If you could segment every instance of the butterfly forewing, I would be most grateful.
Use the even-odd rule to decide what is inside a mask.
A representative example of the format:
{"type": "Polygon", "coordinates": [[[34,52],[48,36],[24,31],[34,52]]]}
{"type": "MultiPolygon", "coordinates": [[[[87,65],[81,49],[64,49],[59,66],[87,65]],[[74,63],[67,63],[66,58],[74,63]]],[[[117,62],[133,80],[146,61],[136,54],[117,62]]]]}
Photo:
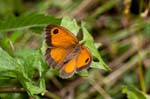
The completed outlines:
{"type": "Polygon", "coordinates": [[[62,47],[65,48],[70,46],[74,46],[78,44],[79,43],[76,37],[70,32],[66,29],[60,26],[54,25],[48,25],[46,28],[46,35],[45,39],[46,37],[46,42],[48,46],[62,47]]]}

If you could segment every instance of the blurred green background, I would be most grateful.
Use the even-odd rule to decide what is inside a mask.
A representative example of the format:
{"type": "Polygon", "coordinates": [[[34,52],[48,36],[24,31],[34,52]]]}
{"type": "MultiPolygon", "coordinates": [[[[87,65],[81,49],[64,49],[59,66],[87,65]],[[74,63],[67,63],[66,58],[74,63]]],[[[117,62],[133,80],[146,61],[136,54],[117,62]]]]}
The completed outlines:
{"type": "MultiPolygon", "coordinates": [[[[0,0],[0,99],[150,99],[150,29],[150,0],[62,0],[0,0]],[[82,23],[85,23],[84,27],[87,29],[93,38],[98,52],[101,56],[105,63],[101,60],[95,67],[88,69],[88,73],[84,72],[69,79],[61,79],[58,75],[58,71],[53,69],[49,69],[44,58],[45,49],[44,40],[44,27],[49,24],[62,24],[62,20],[67,17],[69,18],[65,20],[64,25],[69,23],[73,24],[77,24],[82,27],[82,23]],[[111,70],[108,72],[107,64],[111,70]]],[[[84,38],[84,34],[79,36],[80,39],[84,38]]],[[[97,58],[93,60],[97,63],[97,58]]],[[[76,26],[74,29],[77,30],[76,26]]]]}

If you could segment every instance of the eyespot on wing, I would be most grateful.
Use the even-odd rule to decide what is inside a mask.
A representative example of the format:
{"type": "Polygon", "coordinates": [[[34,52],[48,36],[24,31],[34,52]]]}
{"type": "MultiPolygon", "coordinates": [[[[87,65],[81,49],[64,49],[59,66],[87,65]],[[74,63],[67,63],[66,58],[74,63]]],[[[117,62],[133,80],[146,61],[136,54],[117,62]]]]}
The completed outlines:
{"type": "Polygon", "coordinates": [[[48,46],[63,47],[65,48],[70,46],[74,46],[78,44],[79,43],[77,39],[73,34],[73,33],[70,32],[70,31],[63,27],[58,25],[48,25],[45,30],[46,34],[45,35],[46,43],[48,46]]]}
{"type": "Polygon", "coordinates": [[[84,46],[81,46],[81,48],[80,52],[77,57],[76,64],[77,66],[76,71],[79,72],[84,69],[88,68],[90,65],[92,61],[92,57],[90,52],[88,48],[84,46]]]}

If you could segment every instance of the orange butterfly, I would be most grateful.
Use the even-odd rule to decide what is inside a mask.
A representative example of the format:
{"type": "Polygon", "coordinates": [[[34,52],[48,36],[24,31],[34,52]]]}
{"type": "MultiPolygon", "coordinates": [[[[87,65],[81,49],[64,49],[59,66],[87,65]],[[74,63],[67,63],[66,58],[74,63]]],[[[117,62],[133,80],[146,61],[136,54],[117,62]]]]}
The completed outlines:
{"type": "Polygon", "coordinates": [[[53,67],[59,70],[60,74],[60,77],[64,78],[68,78],[72,76],[75,73],[79,72],[84,69],[88,68],[91,63],[92,59],[91,53],[90,53],[89,49],[82,44],[80,44],[76,37],[68,30],[61,26],[55,25],[48,25],[46,28],[46,43],[48,47],[46,50],[46,54],[45,54],[48,65],[53,67]]]}

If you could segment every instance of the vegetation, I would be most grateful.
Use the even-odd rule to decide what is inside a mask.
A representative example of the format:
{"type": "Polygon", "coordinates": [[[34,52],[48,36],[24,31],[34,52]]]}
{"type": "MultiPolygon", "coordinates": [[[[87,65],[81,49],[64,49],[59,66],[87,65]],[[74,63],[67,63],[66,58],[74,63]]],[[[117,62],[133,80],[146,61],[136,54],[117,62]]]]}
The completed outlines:
{"type": "Polygon", "coordinates": [[[54,0],[0,0],[0,99],[150,99],[150,27],[150,0],[75,0],[54,0]],[[68,79],[63,79],[59,77],[59,71],[48,66],[45,59],[45,51],[46,49],[44,29],[48,24],[57,24],[65,27],[77,36],[80,42],[85,42],[85,46],[89,48],[93,56],[93,60],[90,68],[74,75],[74,76],[68,79]]]}

